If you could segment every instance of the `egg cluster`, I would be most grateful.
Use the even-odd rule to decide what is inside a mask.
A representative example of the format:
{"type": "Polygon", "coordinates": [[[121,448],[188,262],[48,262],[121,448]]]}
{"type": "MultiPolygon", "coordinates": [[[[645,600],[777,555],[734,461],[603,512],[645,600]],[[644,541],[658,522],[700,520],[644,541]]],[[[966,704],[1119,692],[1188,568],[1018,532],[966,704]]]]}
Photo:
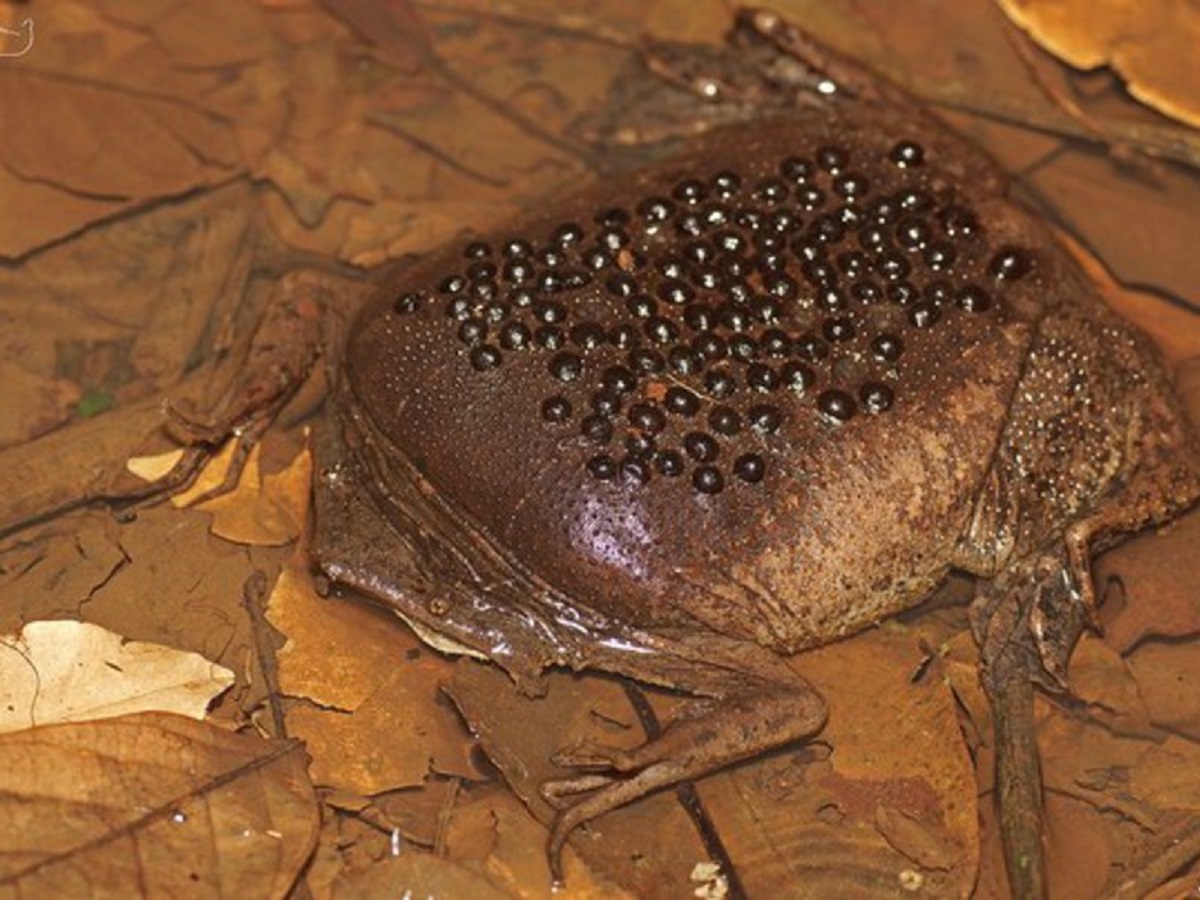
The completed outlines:
{"type": "Polygon", "coordinates": [[[545,361],[545,390],[531,409],[547,428],[575,429],[588,449],[583,464],[595,479],[640,481],[689,475],[696,491],[717,494],[731,481],[753,484],[763,481],[772,444],[785,421],[809,402],[831,428],[858,415],[883,415],[896,404],[906,346],[953,315],[983,316],[999,307],[999,290],[1030,272],[1034,259],[1019,246],[989,246],[976,213],[944,181],[928,176],[923,146],[902,140],[882,159],[857,168],[846,146],[822,145],[809,157],[787,156],[766,175],[750,178],[730,169],[678,180],[660,195],[647,196],[628,207],[601,208],[586,225],[563,221],[544,239],[515,238],[495,246],[478,240],[465,245],[462,265],[425,290],[406,291],[394,301],[396,314],[441,314],[472,369],[485,374],[501,368],[507,354],[539,354],[545,361]]]}

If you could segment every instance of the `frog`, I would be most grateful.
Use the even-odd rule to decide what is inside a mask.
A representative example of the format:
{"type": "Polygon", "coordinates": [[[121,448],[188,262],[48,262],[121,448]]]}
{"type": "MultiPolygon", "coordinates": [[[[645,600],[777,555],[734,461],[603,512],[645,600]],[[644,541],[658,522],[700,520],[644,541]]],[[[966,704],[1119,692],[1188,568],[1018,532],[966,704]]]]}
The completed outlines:
{"type": "MultiPolygon", "coordinates": [[[[786,663],[792,655],[833,642],[918,606],[955,572],[975,579],[971,624],[981,648],[982,682],[999,705],[1017,680],[1065,690],[1067,658],[1080,632],[1096,619],[1090,555],[1139,530],[1171,521],[1200,500],[1200,453],[1165,364],[1149,339],[1111,311],[1045,221],[1012,198],[1009,177],[984,151],[946,127],[895,85],[828,49],[774,12],[740,10],[731,40],[737,57],[722,69],[670,70],[678,85],[711,103],[714,124],[648,166],[604,178],[490,234],[466,237],[388,274],[351,324],[335,363],[332,423],[319,434],[313,558],[333,589],[367,597],[393,611],[437,649],[488,659],[535,696],[547,670],[598,671],[681,692],[692,699],[663,731],[632,751],[588,743],[563,748],[554,760],[574,773],[541,786],[557,811],[547,847],[556,880],[563,847],[576,827],[642,797],[818,735],[827,717],[821,694],[786,663]]],[[[1024,897],[1044,893],[1029,828],[1010,843],[1024,897]]],[[[1005,759],[1037,762],[1031,738],[999,729],[1016,748],[1005,759]]],[[[1036,791],[1013,776],[1007,784],[1036,806],[1036,791]]]]}

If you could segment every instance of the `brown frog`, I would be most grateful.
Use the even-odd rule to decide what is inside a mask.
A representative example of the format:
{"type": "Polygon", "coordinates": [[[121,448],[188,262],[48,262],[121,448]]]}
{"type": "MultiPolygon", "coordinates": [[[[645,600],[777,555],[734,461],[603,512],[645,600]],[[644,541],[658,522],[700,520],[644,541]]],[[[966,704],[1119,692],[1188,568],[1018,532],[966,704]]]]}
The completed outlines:
{"type": "Polygon", "coordinates": [[[771,13],[746,12],[738,25],[745,66],[731,75],[683,79],[730,107],[753,101],[765,119],[713,130],[664,163],[602,184],[526,222],[399,269],[361,313],[348,338],[335,391],[338,426],[322,439],[316,556],[328,577],[388,605],[437,645],[488,657],[532,692],[544,668],[600,669],[697,695],[689,712],[635,752],[576,746],[559,758],[582,774],[543,787],[561,809],[551,836],[554,860],[573,827],[651,792],[818,733],[826,715],[821,697],[783,662],[786,655],[840,638],[920,603],[954,570],[980,579],[974,617],[992,693],[1012,675],[1060,684],[1067,653],[1094,605],[1088,554],[1123,534],[1172,518],[1200,496],[1194,444],[1161,362],[1146,339],[1110,312],[1045,226],[1007,196],[1006,180],[987,156],[929,119],[899,91],[835,59],[771,13]]]}

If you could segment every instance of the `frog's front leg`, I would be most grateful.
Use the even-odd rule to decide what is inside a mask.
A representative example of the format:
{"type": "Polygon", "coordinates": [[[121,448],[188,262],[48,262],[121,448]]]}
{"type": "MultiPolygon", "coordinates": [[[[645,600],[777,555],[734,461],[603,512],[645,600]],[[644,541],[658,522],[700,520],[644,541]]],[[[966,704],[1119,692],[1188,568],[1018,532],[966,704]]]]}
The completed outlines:
{"type": "Polygon", "coordinates": [[[189,483],[214,447],[233,437],[236,441],[234,457],[222,484],[208,493],[213,496],[229,491],[236,483],[251,450],[305,382],[322,352],[328,360],[335,358],[343,330],[334,296],[339,287],[328,277],[316,272],[296,271],[283,276],[275,286],[262,317],[245,347],[237,356],[239,369],[215,400],[194,411],[180,407],[172,400],[165,401],[169,435],[189,451],[156,487],[169,491],[189,483]]]}
{"type": "Polygon", "coordinates": [[[746,690],[723,697],[698,700],[686,706],[659,736],[630,751],[586,742],[564,749],[554,756],[556,764],[582,771],[575,777],[545,782],[540,789],[544,798],[559,810],[552,827],[548,851],[554,881],[561,882],[561,851],[570,833],[579,825],[658,790],[703,777],[729,765],[752,758],[770,750],[811,737],[823,727],[826,719],[826,705],[817,690],[797,675],[785,683],[746,685],[746,690]]]}

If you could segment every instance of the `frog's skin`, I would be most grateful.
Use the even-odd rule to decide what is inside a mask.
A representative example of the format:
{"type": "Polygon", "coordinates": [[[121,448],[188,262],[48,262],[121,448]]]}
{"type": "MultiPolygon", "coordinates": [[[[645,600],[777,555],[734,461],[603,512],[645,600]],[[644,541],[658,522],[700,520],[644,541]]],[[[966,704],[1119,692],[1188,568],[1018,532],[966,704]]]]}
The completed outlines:
{"type": "MultiPolygon", "coordinates": [[[[563,753],[561,761],[589,771],[544,789],[562,805],[551,849],[579,823],[660,788],[816,733],[826,717],[821,697],[783,663],[786,655],[845,636],[922,602],[953,570],[978,576],[975,628],[993,664],[1014,634],[1031,628],[1047,682],[1054,682],[1093,600],[1088,554],[1123,534],[1170,519],[1200,495],[1194,444],[1162,364],[1148,340],[1110,312],[1045,226],[1007,197],[1006,181],[990,159],[928,118],[894,89],[852,70],[820,104],[799,91],[838,68],[779,19],[756,12],[744,15],[739,40],[753,45],[757,83],[743,71],[698,85],[709,94],[740,85],[732,103],[769,97],[767,121],[716,129],[664,164],[607,182],[481,243],[464,241],[395,273],[363,311],[349,334],[335,393],[338,425],[321,447],[317,557],[326,575],[391,607],[429,639],[489,657],[531,692],[547,666],[610,671],[698,696],[688,714],[632,754],[588,746],[563,753]],[[778,206],[753,195],[792,156],[805,160],[826,202],[786,235],[777,258],[793,284],[777,278],[776,323],[758,321],[771,269],[742,277],[749,302],[726,309],[745,312],[763,364],[799,382],[756,391],[747,362],[689,360],[635,378],[599,442],[580,433],[595,396],[629,354],[614,343],[624,326],[663,354],[700,334],[670,291],[695,292],[694,304],[727,305],[726,287],[707,289],[692,262],[681,286],[655,273],[667,257],[687,254],[679,216],[753,204],[764,218],[803,202],[794,182],[778,206]],[[596,245],[606,210],[629,212],[612,219],[618,247],[582,286],[536,297],[522,309],[504,275],[510,238],[546,248],[559,225],[578,223],[586,236],[563,247],[558,273],[584,270],[578,254],[596,245]],[[797,242],[849,207],[860,219],[819,253],[837,277],[803,272],[797,242]],[[563,348],[498,349],[504,322],[539,328],[538,314],[565,315],[563,348]],[[668,448],[683,449],[688,431],[709,433],[721,482],[684,452],[683,474],[667,476],[656,468],[668,448]],[[641,200],[686,192],[687,179],[700,179],[709,197],[697,204],[676,198],[674,219],[655,230],[637,210],[641,200]],[[649,293],[677,339],[658,346],[621,294],[649,293]],[[482,322],[491,285],[504,306],[481,339],[445,310],[454,299],[482,322]],[[699,401],[693,416],[663,410],[669,388],[688,387],[699,401]],[[705,381],[713,371],[733,372],[737,390],[720,401],[705,381]],[[545,420],[543,404],[564,397],[574,410],[564,423],[545,420]],[[735,172],[742,186],[722,202],[712,179],[735,172]],[[709,417],[720,406],[726,426],[740,417],[741,430],[726,437],[709,417]],[[779,420],[775,429],[751,426],[765,403],[779,420]],[[786,355],[772,356],[770,327],[787,335],[786,355]],[[827,355],[797,350],[807,334],[818,335],[827,355]],[[904,344],[895,359],[875,345],[882,335],[904,344]],[[584,321],[601,324],[602,345],[585,350],[590,335],[584,321]],[[887,293],[896,281],[912,285],[914,298],[887,293]],[[829,302],[820,277],[844,295],[829,302]],[[438,287],[458,275],[463,293],[438,287]],[[871,247],[883,233],[888,261],[871,247]]],[[[754,231],[732,222],[700,230],[754,239],[754,231]]],[[[728,342],[737,335],[726,318],[706,330],[728,342]]],[[[537,260],[533,278],[552,270],[537,260]]]]}

